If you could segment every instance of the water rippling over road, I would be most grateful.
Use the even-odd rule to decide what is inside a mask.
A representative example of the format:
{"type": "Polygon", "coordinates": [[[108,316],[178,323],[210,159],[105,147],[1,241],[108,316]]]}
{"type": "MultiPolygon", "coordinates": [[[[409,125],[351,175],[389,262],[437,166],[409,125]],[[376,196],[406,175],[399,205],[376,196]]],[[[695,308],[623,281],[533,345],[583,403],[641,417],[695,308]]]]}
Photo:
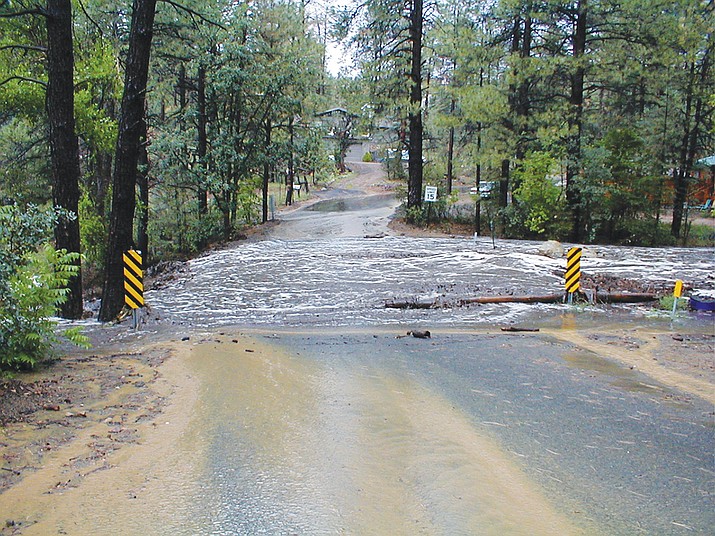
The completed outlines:
{"type": "MultiPolygon", "coordinates": [[[[385,304],[394,300],[437,300],[449,305],[463,298],[500,295],[538,295],[562,292],[565,260],[549,258],[538,253],[540,242],[497,241],[494,249],[491,239],[386,237],[374,238],[347,236],[322,239],[268,240],[244,243],[232,248],[213,252],[189,262],[191,277],[147,293],[147,301],[165,319],[198,327],[230,325],[338,326],[416,324],[422,323],[463,325],[477,323],[514,322],[535,311],[558,310],[562,305],[501,304],[421,310],[385,309],[385,304]]],[[[652,283],[656,287],[667,286],[679,278],[699,289],[715,289],[713,249],[673,248],[662,249],[588,246],[585,250],[582,265],[583,273],[629,278],[652,283]]]]}

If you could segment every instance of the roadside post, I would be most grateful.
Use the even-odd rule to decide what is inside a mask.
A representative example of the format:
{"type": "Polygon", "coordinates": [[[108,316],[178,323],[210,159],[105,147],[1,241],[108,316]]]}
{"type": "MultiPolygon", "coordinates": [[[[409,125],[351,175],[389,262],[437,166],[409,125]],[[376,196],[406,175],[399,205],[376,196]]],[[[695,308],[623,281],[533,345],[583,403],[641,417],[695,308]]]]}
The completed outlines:
{"type": "Polygon", "coordinates": [[[580,265],[580,261],[582,253],[582,248],[578,247],[572,247],[567,254],[567,262],[565,278],[565,287],[568,294],[568,303],[570,306],[573,302],[573,295],[580,287],[580,278],[581,274],[580,265]]]}
{"type": "Polygon", "coordinates": [[[431,204],[437,201],[437,196],[438,188],[435,186],[426,186],[425,188],[424,201],[430,203],[428,206],[427,222],[429,226],[430,220],[431,204]]]}
{"type": "Polygon", "coordinates": [[[142,259],[141,252],[132,249],[123,254],[124,268],[124,276],[125,304],[132,309],[133,325],[133,329],[138,329],[138,309],[144,306],[143,287],[143,278],[142,259]]]}
{"type": "Polygon", "coordinates": [[[682,296],[683,281],[679,279],[675,281],[675,285],[673,295],[674,296],[672,312],[673,319],[675,316],[678,303],[678,299],[682,296]]]}

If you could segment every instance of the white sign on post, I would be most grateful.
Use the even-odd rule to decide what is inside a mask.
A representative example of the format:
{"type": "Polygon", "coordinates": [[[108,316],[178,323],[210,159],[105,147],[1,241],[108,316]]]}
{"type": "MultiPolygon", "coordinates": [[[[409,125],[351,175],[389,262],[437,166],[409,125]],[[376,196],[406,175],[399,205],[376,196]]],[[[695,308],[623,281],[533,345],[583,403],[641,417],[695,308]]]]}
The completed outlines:
{"type": "Polygon", "coordinates": [[[425,188],[425,192],[424,201],[427,202],[436,202],[437,198],[437,194],[438,188],[434,186],[426,186],[425,188]]]}

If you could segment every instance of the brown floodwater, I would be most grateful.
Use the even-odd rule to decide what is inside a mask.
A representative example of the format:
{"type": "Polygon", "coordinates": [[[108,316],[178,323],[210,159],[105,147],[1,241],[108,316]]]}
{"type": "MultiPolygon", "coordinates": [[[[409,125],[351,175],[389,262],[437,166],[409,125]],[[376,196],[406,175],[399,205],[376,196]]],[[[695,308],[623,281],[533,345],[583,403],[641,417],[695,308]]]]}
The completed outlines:
{"type": "Polygon", "coordinates": [[[161,386],[172,402],[156,422],[141,429],[141,443],[125,447],[109,458],[109,468],[87,474],[77,486],[52,492],[53,480],[62,478],[64,461],[98,431],[91,427],[60,456],[50,457],[44,467],[2,496],[4,516],[24,523],[22,534],[144,534],[148,535],[241,534],[574,534],[580,532],[545,496],[493,439],[482,436],[467,416],[445,399],[407,377],[364,366],[349,369],[307,359],[258,339],[234,335],[209,339],[181,352],[162,367],[161,386]]]}

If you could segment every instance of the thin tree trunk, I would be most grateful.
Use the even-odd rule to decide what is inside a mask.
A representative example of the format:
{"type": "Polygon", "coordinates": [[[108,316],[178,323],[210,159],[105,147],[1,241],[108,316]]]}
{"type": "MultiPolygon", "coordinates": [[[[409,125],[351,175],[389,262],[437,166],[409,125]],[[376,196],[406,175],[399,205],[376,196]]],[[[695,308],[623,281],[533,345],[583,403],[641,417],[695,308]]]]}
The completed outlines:
{"type": "Polygon", "coordinates": [[[410,16],[410,27],[409,31],[412,50],[410,80],[411,85],[410,98],[411,109],[408,115],[409,130],[408,161],[408,193],[407,208],[422,206],[423,154],[422,91],[422,51],[423,29],[423,0],[412,0],[412,8],[410,16]]]}
{"type": "MultiPolygon", "coordinates": [[[[54,206],[74,213],[74,218],[61,217],[55,227],[56,248],[80,253],[80,232],[78,215],[80,170],[78,140],[75,131],[74,105],[72,16],[70,0],[47,0],[46,24],[48,41],[48,80],[46,104],[50,128],[50,146],[52,169],[52,189],[54,206]]],[[[69,281],[69,295],[67,301],[60,308],[61,317],[72,319],[81,318],[83,311],[81,271],[69,281]]]]}
{"type": "MultiPolygon", "coordinates": [[[[447,162],[447,193],[449,196],[452,192],[453,182],[453,166],[454,150],[455,130],[455,126],[450,126],[449,131],[447,154],[448,159],[447,162]]],[[[456,103],[455,99],[453,97],[450,103],[450,115],[453,116],[455,111],[456,103]]]]}
{"type": "Polygon", "coordinates": [[[287,178],[286,179],[286,205],[292,205],[293,200],[295,179],[294,172],[293,148],[294,138],[293,118],[291,118],[289,124],[290,157],[289,157],[287,178]]]}
{"type": "Polygon", "coordinates": [[[707,80],[709,73],[712,47],[708,46],[698,73],[696,63],[691,63],[686,99],[685,119],[678,166],[675,172],[674,181],[675,191],[674,195],[673,218],[671,225],[671,234],[676,237],[680,237],[683,223],[684,211],[687,200],[687,182],[693,167],[696,153],[699,147],[699,141],[700,131],[705,120],[703,95],[707,90],[707,80]]]}
{"type": "MultiPolygon", "coordinates": [[[[208,166],[206,160],[208,147],[207,128],[206,101],[205,81],[206,77],[206,68],[201,64],[198,69],[197,99],[198,113],[197,123],[198,147],[198,157],[202,171],[208,166]]],[[[203,177],[199,182],[198,201],[198,209],[199,217],[205,216],[208,212],[208,197],[207,190],[204,185],[203,177]]]]}
{"type": "Polygon", "coordinates": [[[271,139],[272,131],[272,125],[270,119],[267,119],[265,126],[265,149],[266,153],[263,168],[262,200],[262,223],[267,223],[269,215],[269,188],[271,165],[268,155],[272,141],[271,139]]]}
{"type": "Polygon", "coordinates": [[[138,210],[137,227],[137,248],[142,254],[144,267],[149,264],[149,236],[148,232],[149,212],[149,161],[147,148],[148,142],[148,137],[146,121],[142,119],[142,134],[139,151],[137,179],[137,186],[140,205],[138,210]]]}
{"type": "Polygon", "coordinates": [[[573,58],[575,65],[571,78],[571,92],[569,100],[569,133],[566,141],[567,159],[566,182],[566,198],[571,214],[572,221],[571,240],[576,243],[581,242],[584,237],[584,216],[581,204],[581,197],[576,180],[581,168],[581,147],[585,69],[582,63],[586,48],[587,32],[587,0],[579,0],[577,7],[575,30],[572,37],[573,45],[573,58]]]}
{"type": "Polygon", "coordinates": [[[156,0],[134,0],[124,87],[116,153],[113,186],[112,207],[102,300],[99,316],[100,321],[108,321],[116,317],[123,307],[123,253],[133,246],[133,224],[135,209],[135,190],[144,111],[156,0]]]}

